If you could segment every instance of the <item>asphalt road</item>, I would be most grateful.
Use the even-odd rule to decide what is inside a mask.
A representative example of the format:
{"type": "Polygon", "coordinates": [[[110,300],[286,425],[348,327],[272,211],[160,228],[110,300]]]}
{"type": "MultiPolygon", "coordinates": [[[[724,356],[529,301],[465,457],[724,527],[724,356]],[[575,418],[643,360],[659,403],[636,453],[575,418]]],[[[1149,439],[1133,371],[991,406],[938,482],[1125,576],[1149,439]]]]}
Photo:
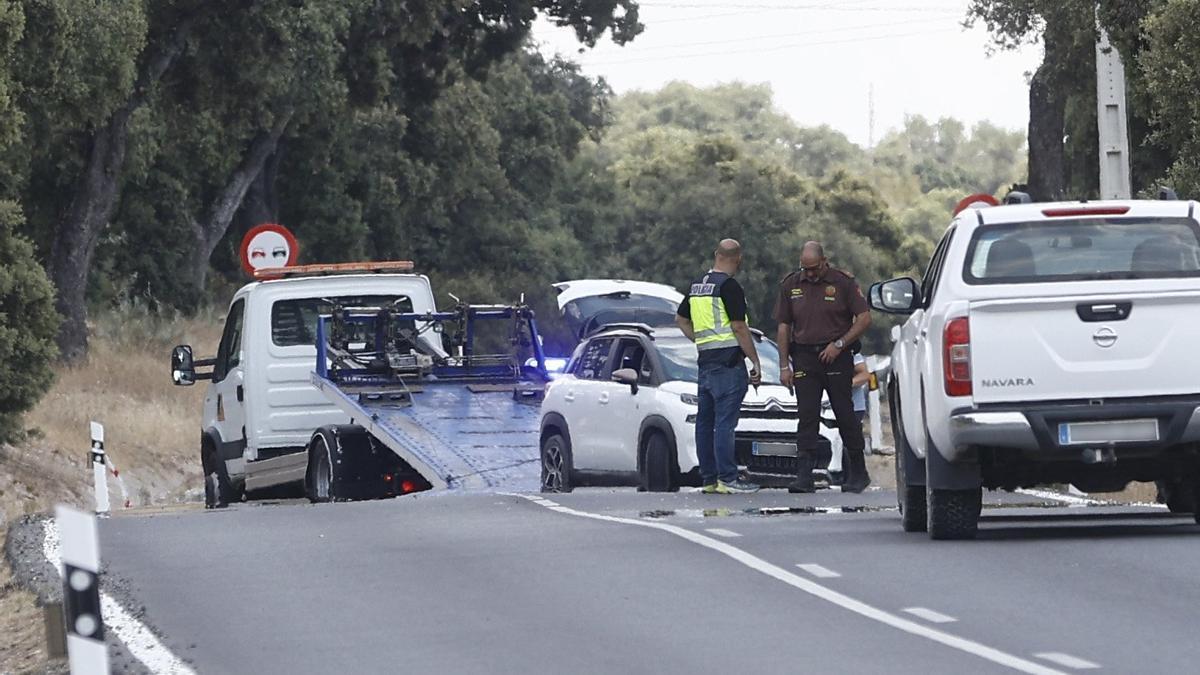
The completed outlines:
{"type": "Polygon", "coordinates": [[[1200,527],[1159,510],[1123,507],[1069,508],[1016,494],[990,498],[977,542],[936,542],[900,531],[892,493],[793,495],[769,490],[754,496],[656,495],[623,490],[582,490],[566,495],[442,494],[358,504],[242,504],[224,511],[183,511],[113,517],[100,525],[107,577],[171,650],[201,673],[564,672],[681,673],[714,672],[1073,672],[1094,666],[1114,672],[1195,672],[1200,653],[1194,630],[1200,595],[1194,572],[1200,565],[1200,527]]]}

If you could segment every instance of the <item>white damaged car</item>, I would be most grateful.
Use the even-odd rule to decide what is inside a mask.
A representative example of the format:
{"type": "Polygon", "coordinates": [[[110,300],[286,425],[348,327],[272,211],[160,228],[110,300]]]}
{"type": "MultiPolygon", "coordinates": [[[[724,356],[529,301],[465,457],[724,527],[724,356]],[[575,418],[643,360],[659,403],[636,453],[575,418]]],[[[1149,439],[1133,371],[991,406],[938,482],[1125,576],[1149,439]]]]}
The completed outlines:
{"type": "MultiPolygon", "coordinates": [[[[674,324],[674,313],[683,296],[670,287],[642,282],[592,280],[559,284],[561,306],[570,326],[581,339],[562,376],[547,386],[542,412],[540,436],[543,492],[566,492],[578,486],[634,485],[648,491],[670,491],[685,485],[700,485],[693,429],[697,411],[697,350],[674,324]],[[587,292],[569,293],[587,283],[587,292]]],[[[764,373],[763,385],[747,392],[736,432],[736,454],[739,465],[757,481],[781,486],[795,475],[797,410],[794,396],[778,383],[778,352],[773,342],[754,331],[764,373]]],[[[822,426],[821,451],[828,452],[837,432],[822,426]]]]}

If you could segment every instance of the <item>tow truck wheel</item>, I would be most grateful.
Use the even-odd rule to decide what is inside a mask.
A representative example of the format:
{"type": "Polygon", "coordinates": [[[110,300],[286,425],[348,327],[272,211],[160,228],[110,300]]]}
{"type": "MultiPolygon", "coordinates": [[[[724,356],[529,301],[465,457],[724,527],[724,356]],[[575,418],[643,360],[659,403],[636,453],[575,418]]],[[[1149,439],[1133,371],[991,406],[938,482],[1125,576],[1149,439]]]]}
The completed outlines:
{"type": "Polygon", "coordinates": [[[550,434],[542,441],[541,450],[541,492],[560,493],[571,492],[573,488],[571,477],[573,466],[571,451],[566,439],[560,434],[550,434]]]}
{"type": "Polygon", "coordinates": [[[666,492],[673,491],[678,489],[677,481],[673,480],[674,476],[674,457],[671,447],[662,433],[654,432],[649,435],[645,443],[644,458],[642,464],[642,483],[646,491],[655,492],[666,492]]]}
{"type": "Polygon", "coordinates": [[[320,503],[332,501],[332,471],[329,459],[330,455],[328,444],[323,435],[318,434],[313,437],[311,452],[312,462],[308,479],[308,499],[314,503],[320,503]]]}
{"type": "Polygon", "coordinates": [[[204,474],[205,496],[205,509],[224,508],[231,502],[237,502],[241,500],[242,494],[233,484],[229,477],[223,461],[221,461],[211,443],[204,441],[201,448],[201,461],[204,474]]]}

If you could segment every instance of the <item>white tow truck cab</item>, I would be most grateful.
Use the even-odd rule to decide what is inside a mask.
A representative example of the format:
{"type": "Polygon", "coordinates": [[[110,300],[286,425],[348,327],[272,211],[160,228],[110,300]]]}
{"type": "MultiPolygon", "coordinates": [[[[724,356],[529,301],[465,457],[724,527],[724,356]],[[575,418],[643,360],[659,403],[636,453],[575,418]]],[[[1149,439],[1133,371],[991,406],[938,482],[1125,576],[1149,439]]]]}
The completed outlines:
{"type": "Polygon", "coordinates": [[[209,380],[202,416],[200,457],[205,477],[206,505],[212,507],[239,500],[245,491],[304,482],[307,465],[306,448],[316,428],[349,422],[349,417],[316,390],[310,380],[316,358],[316,327],[319,314],[328,314],[333,307],[390,306],[409,313],[431,313],[437,309],[428,277],[402,271],[413,269],[410,262],[299,266],[271,272],[277,277],[251,283],[236,291],[229,308],[215,359],[194,360],[191,345],[176,346],[171,357],[174,384],[187,386],[201,379],[209,380]],[[211,372],[197,373],[196,367],[211,366],[211,372]]]}
{"type": "Polygon", "coordinates": [[[980,487],[1009,489],[1068,483],[1086,492],[1117,491],[1132,481],[1158,481],[1172,510],[1195,512],[1195,496],[1200,484],[1200,369],[1194,356],[1200,335],[1200,235],[1195,202],[1171,200],[1031,203],[1022,195],[1005,206],[966,209],[956,215],[936,249],[922,280],[898,278],[874,285],[869,295],[874,309],[908,316],[893,332],[892,374],[888,384],[897,449],[898,494],[906,531],[929,531],[934,538],[967,538],[975,535],[981,504],[980,487]]]}

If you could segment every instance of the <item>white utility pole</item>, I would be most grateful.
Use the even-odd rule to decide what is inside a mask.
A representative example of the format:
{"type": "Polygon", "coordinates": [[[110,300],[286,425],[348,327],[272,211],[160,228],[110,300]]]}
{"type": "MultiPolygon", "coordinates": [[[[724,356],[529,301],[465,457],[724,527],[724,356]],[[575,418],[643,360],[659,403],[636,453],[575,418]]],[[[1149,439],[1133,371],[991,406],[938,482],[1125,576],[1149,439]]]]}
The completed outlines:
{"type": "Polygon", "coordinates": [[[1097,19],[1099,38],[1096,45],[1097,91],[1097,104],[1100,158],[1100,198],[1105,199],[1131,199],[1131,184],[1127,117],[1125,68],[1119,52],[1111,43],[1108,35],[1097,19]]]}

